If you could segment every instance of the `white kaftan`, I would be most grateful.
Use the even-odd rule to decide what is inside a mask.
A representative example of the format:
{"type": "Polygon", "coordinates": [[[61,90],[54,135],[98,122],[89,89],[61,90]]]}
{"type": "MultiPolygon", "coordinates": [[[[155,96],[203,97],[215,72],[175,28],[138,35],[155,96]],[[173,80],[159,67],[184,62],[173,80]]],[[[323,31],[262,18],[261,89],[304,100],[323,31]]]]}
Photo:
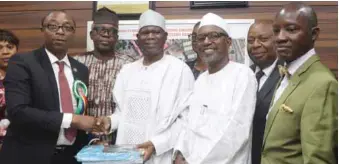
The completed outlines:
{"type": "Polygon", "coordinates": [[[161,151],[161,155],[152,157],[146,164],[170,164],[171,162],[172,149],[167,149],[172,146],[166,145],[169,136],[154,137],[168,128],[168,122],[169,118],[172,114],[176,101],[182,97],[187,95],[192,91],[194,84],[194,77],[189,67],[183,62],[172,56],[164,55],[164,57],[158,61],[148,66],[143,66],[143,58],[135,62],[123,66],[117,78],[113,91],[113,93],[117,107],[115,112],[111,117],[112,124],[111,125],[112,129],[118,129],[116,144],[139,144],[151,140],[155,146],[156,150],[161,151]]]}
{"type": "Polygon", "coordinates": [[[178,141],[173,149],[181,151],[189,164],[251,164],[251,155],[252,121],[255,109],[257,86],[256,78],[252,70],[244,65],[230,61],[223,69],[213,74],[209,74],[208,71],[200,75],[195,84],[193,93],[189,100],[189,107],[188,122],[184,130],[180,133],[178,141]]]}

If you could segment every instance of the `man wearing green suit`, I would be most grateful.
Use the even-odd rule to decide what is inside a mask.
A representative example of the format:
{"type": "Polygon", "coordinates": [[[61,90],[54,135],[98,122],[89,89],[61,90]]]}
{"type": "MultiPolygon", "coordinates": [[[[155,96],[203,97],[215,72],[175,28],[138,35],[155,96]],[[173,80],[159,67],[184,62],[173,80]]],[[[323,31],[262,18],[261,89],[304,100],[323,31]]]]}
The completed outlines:
{"type": "Polygon", "coordinates": [[[312,8],[301,3],[292,3],[283,7],[276,16],[274,21],[273,28],[277,53],[286,63],[286,69],[281,69],[282,77],[277,86],[267,118],[262,151],[261,164],[329,164],[336,163],[337,141],[337,132],[338,84],[336,79],[327,67],[322,64],[314,48],[314,43],[319,34],[320,30],[317,26],[317,18],[316,14],[312,8]]]}

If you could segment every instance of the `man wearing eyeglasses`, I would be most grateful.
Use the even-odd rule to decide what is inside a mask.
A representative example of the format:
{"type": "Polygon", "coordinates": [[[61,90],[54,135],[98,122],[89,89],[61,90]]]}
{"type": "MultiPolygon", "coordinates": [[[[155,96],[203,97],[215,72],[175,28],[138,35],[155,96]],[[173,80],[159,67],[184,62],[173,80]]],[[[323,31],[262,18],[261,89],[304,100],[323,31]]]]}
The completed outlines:
{"type": "MultiPolygon", "coordinates": [[[[226,22],[219,16],[212,13],[209,13],[203,16],[198,30],[197,39],[201,59],[207,64],[208,70],[199,76],[195,83],[193,93],[190,98],[183,102],[169,118],[169,120],[182,120],[177,114],[189,110],[187,119],[183,119],[183,128],[178,131],[173,128],[167,130],[172,134],[168,144],[172,146],[174,141],[174,157],[181,153],[185,160],[175,160],[175,164],[251,164],[251,152],[252,120],[255,108],[257,84],[253,71],[248,66],[230,61],[228,57],[228,52],[231,42],[226,22]]],[[[153,154],[152,149],[148,148],[145,154],[153,154]]]]}
{"type": "Polygon", "coordinates": [[[21,164],[25,163],[36,164],[45,164],[49,163],[56,164],[70,164],[77,163],[74,157],[77,152],[86,144],[87,136],[84,131],[92,131],[95,127],[95,118],[87,116],[74,114],[77,105],[72,88],[75,80],[79,80],[88,85],[88,69],[82,64],[67,55],[68,48],[74,36],[76,27],[75,21],[67,13],[60,11],[53,11],[42,19],[42,26],[41,30],[44,35],[44,46],[34,51],[15,55],[10,59],[4,84],[6,89],[6,98],[8,117],[11,122],[8,129],[0,155],[1,164],[21,164]]]}
{"type": "MultiPolygon", "coordinates": [[[[115,105],[113,101],[113,95],[112,91],[116,80],[117,75],[124,64],[134,61],[134,59],[125,54],[121,54],[115,50],[116,44],[118,40],[118,31],[119,19],[116,13],[105,7],[95,12],[93,18],[93,23],[92,28],[90,32],[90,36],[93,41],[94,45],[94,50],[80,55],[74,58],[87,66],[89,69],[90,74],[89,79],[89,84],[88,107],[89,115],[97,117],[100,116],[108,116],[114,113],[115,105]]],[[[114,144],[115,143],[116,133],[100,137],[102,142],[114,144]]]]}
{"type": "Polygon", "coordinates": [[[188,62],[187,63],[191,69],[193,73],[195,79],[197,79],[199,75],[207,69],[207,67],[205,63],[202,60],[199,55],[199,53],[200,53],[197,45],[197,41],[196,39],[198,30],[200,23],[200,21],[195,24],[193,29],[192,34],[189,35],[189,39],[191,40],[191,43],[193,51],[197,54],[197,56],[196,60],[188,62]]]}

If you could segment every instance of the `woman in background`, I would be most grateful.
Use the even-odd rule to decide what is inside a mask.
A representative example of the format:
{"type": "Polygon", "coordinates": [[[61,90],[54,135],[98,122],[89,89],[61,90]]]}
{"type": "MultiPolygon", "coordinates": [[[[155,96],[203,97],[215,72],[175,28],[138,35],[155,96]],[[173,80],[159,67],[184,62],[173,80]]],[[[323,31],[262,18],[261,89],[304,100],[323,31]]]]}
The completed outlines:
{"type": "Polygon", "coordinates": [[[9,59],[17,52],[19,44],[19,39],[10,31],[2,29],[0,29],[0,150],[2,144],[3,136],[5,136],[7,127],[8,127],[9,123],[9,122],[5,117],[5,110],[6,106],[5,99],[5,92],[4,88],[3,81],[5,77],[9,59]]]}

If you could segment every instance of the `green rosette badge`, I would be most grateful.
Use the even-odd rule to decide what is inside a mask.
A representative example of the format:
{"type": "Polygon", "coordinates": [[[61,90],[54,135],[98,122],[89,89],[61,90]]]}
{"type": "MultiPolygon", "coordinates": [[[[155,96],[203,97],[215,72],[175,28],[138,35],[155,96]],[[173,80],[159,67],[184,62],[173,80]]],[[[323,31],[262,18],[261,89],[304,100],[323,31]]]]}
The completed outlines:
{"type": "Polygon", "coordinates": [[[77,102],[77,108],[75,112],[75,114],[81,115],[85,115],[87,110],[88,104],[87,94],[88,95],[86,84],[79,80],[75,80],[74,82],[73,89],[73,93],[75,98],[77,102]]]}

